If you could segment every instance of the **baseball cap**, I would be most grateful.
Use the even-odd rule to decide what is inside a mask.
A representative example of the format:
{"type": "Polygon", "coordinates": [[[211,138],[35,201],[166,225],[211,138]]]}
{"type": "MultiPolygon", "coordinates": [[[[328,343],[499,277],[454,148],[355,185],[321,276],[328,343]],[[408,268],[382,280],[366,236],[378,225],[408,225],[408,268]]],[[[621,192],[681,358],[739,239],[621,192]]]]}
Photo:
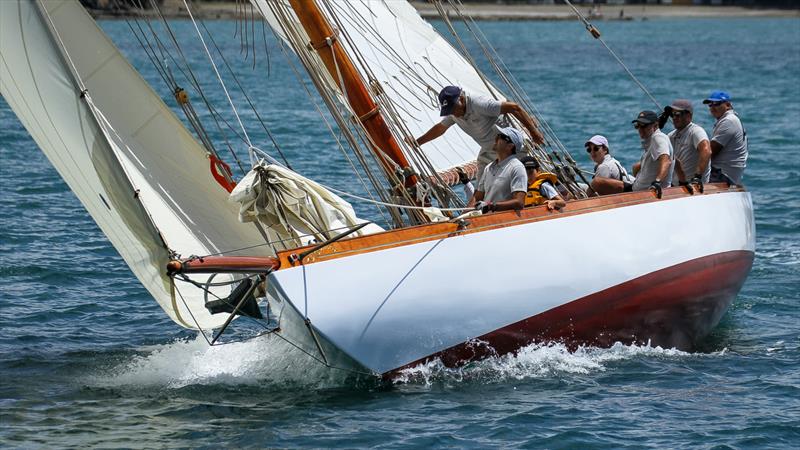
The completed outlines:
{"type": "Polygon", "coordinates": [[[714,102],[730,102],[731,98],[729,94],[724,91],[718,90],[712,92],[707,99],[703,100],[703,104],[706,104],[714,102]]]}
{"type": "Polygon", "coordinates": [[[592,144],[600,146],[604,146],[607,148],[609,147],[607,138],[601,135],[593,135],[589,140],[585,142],[585,146],[586,146],[591,143],[592,144]]]}
{"type": "Polygon", "coordinates": [[[654,111],[646,110],[639,113],[636,119],[633,120],[632,123],[638,123],[644,125],[646,125],[658,122],[658,115],[654,111]]]}
{"type": "Polygon", "coordinates": [[[510,138],[515,147],[515,151],[521,151],[523,148],[524,137],[520,131],[512,127],[501,127],[495,124],[495,127],[498,133],[510,138]]]}
{"type": "Polygon", "coordinates": [[[526,169],[532,168],[535,169],[539,169],[540,165],[538,161],[534,158],[531,156],[527,155],[521,158],[520,157],[520,161],[526,169]]]}
{"type": "Polygon", "coordinates": [[[669,106],[665,107],[665,111],[669,113],[674,110],[681,111],[687,111],[693,114],[693,106],[691,101],[687,99],[675,99],[669,106]]]}
{"type": "Polygon", "coordinates": [[[462,91],[461,87],[453,86],[445,86],[440,92],[438,98],[441,107],[440,112],[440,116],[446,116],[451,115],[459,97],[462,91]]]}

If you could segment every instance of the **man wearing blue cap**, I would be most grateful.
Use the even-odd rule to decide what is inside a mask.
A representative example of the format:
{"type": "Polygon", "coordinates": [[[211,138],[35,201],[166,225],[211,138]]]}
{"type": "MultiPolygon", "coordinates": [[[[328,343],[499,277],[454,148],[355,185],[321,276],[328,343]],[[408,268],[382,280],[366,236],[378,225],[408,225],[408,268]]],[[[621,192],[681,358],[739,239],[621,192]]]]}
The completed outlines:
{"type": "Polygon", "coordinates": [[[484,213],[505,210],[518,210],[523,209],[528,186],[526,170],[515,154],[518,149],[522,148],[523,140],[523,134],[517,129],[510,127],[504,128],[495,126],[495,141],[493,149],[497,156],[495,160],[488,164],[478,184],[477,190],[469,201],[467,206],[480,210],[484,213]]]}
{"type": "Polygon", "coordinates": [[[532,140],[537,144],[544,144],[544,139],[532,118],[517,103],[504,101],[500,101],[480,96],[471,96],[458,86],[447,86],[439,92],[440,114],[444,119],[415,140],[417,145],[422,145],[437,138],[443,134],[454,124],[458,125],[461,129],[480,145],[480,150],[477,156],[478,170],[477,179],[480,180],[486,165],[495,159],[494,147],[496,131],[494,127],[500,114],[510,114],[517,118],[527,130],[532,140]]]}
{"type": "Polygon", "coordinates": [[[712,133],[711,144],[711,169],[710,182],[727,182],[731,184],[740,184],[748,156],[748,149],[746,133],[738,116],[733,109],[730,95],[724,91],[714,91],[703,103],[708,105],[710,113],[716,120],[712,133]]]}

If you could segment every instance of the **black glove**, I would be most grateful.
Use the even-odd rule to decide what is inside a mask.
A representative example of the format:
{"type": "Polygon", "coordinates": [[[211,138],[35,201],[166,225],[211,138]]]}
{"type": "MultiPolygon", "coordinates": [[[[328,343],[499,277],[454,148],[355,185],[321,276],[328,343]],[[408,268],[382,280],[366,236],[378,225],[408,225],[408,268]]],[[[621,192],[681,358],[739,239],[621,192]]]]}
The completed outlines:
{"type": "Polygon", "coordinates": [[[463,184],[467,185],[470,181],[469,177],[467,175],[461,167],[457,167],[456,170],[458,174],[459,178],[459,181],[463,184]]]}
{"type": "Polygon", "coordinates": [[[650,189],[655,191],[658,199],[662,199],[662,189],[661,182],[657,180],[653,182],[652,182],[650,186],[650,189]]]}
{"type": "Polygon", "coordinates": [[[659,129],[663,129],[670,117],[672,110],[670,107],[665,107],[663,112],[659,115],[658,121],[658,125],[659,129]]]}
{"type": "Polygon", "coordinates": [[[695,174],[689,183],[692,184],[696,184],[698,187],[699,192],[702,193],[704,192],[704,186],[702,180],[702,175],[700,174],[695,174]]]}
{"type": "Polygon", "coordinates": [[[488,202],[480,201],[475,204],[475,210],[479,210],[484,214],[485,214],[491,211],[494,211],[494,206],[495,206],[493,202],[488,202]]]}
{"type": "Polygon", "coordinates": [[[693,195],[694,194],[694,190],[690,182],[682,181],[680,183],[679,181],[679,186],[686,187],[687,190],[689,194],[693,195]]]}

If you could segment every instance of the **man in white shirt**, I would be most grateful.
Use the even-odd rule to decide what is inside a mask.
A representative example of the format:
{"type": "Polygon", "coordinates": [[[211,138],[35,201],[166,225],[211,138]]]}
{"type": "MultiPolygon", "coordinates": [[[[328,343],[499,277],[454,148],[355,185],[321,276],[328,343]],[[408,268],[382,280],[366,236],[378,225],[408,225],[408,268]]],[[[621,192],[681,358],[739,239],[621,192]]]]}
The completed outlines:
{"type": "Polygon", "coordinates": [[[696,185],[703,193],[703,184],[708,182],[710,174],[710,165],[711,149],[708,137],[704,129],[693,122],[693,106],[690,100],[682,99],[677,99],[664,109],[670,116],[675,129],[668,134],[674,153],[675,165],[673,175],[673,183],[676,178],[681,186],[686,186],[691,194],[693,190],[692,185],[696,185]],[[690,179],[690,174],[694,174],[690,179]]]}
{"type": "Polygon", "coordinates": [[[708,105],[710,113],[716,120],[710,141],[711,153],[711,169],[710,182],[727,182],[740,185],[748,156],[748,145],[746,133],[737,114],[733,109],[730,95],[723,91],[714,91],[703,103],[708,105]]]}
{"type": "Polygon", "coordinates": [[[610,155],[608,139],[601,135],[593,135],[585,144],[586,150],[592,160],[595,164],[594,175],[591,184],[587,190],[587,194],[591,196],[595,194],[602,195],[625,192],[630,192],[632,189],[633,178],[628,175],[621,163],[610,155]]]}
{"type": "Polygon", "coordinates": [[[639,162],[634,164],[633,171],[636,178],[632,186],[632,191],[639,191],[649,189],[654,190],[659,199],[662,194],[662,189],[671,185],[672,171],[672,147],[668,138],[658,127],[658,115],[652,111],[642,111],[632,122],[642,140],[643,153],[639,162]]]}
{"type": "Polygon", "coordinates": [[[416,140],[416,144],[420,146],[439,137],[455,124],[480,145],[480,150],[477,156],[478,169],[476,178],[480,180],[486,165],[495,159],[494,147],[496,132],[495,128],[498,118],[501,114],[510,114],[517,118],[526,129],[534,143],[543,145],[544,139],[535,122],[524,109],[514,102],[500,101],[480,96],[471,96],[458,86],[447,86],[439,92],[440,116],[444,117],[442,121],[431,128],[416,140]]]}
{"type": "Polygon", "coordinates": [[[519,210],[523,209],[528,184],[525,168],[515,154],[518,148],[522,148],[523,136],[519,130],[511,127],[504,128],[496,127],[496,134],[494,148],[497,158],[487,165],[483,176],[478,183],[477,190],[469,201],[467,206],[480,210],[484,213],[496,211],[511,210],[519,210]]]}

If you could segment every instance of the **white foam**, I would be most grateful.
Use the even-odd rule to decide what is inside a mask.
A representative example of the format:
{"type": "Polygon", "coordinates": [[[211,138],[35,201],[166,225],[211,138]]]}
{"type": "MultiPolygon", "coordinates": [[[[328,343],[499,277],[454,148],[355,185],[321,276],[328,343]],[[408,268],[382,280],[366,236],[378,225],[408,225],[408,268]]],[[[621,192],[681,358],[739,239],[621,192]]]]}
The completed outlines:
{"type": "Polygon", "coordinates": [[[226,384],[237,385],[272,385],[279,388],[299,386],[321,388],[341,386],[345,381],[346,372],[328,369],[275,336],[267,335],[251,340],[210,347],[201,335],[194,339],[179,340],[170,344],[158,345],[140,349],[145,354],[133,356],[129,361],[115,367],[103,375],[94,377],[94,384],[104,387],[129,386],[138,387],[160,387],[174,389],[192,385],[226,384]]]}
{"type": "Polygon", "coordinates": [[[678,358],[693,357],[698,354],[691,354],[675,349],[666,349],[644,345],[624,345],[618,342],[610,348],[582,347],[571,353],[564,344],[552,343],[548,344],[533,344],[522,349],[515,354],[509,354],[499,357],[493,357],[458,368],[447,368],[438,359],[403,371],[393,382],[402,384],[419,383],[429,386],[436,381],[457,381],[502,382],[512,380],[558,378],[571,375],[582,375],[606,371],[610,363],[639,358],[678,358]]]}

